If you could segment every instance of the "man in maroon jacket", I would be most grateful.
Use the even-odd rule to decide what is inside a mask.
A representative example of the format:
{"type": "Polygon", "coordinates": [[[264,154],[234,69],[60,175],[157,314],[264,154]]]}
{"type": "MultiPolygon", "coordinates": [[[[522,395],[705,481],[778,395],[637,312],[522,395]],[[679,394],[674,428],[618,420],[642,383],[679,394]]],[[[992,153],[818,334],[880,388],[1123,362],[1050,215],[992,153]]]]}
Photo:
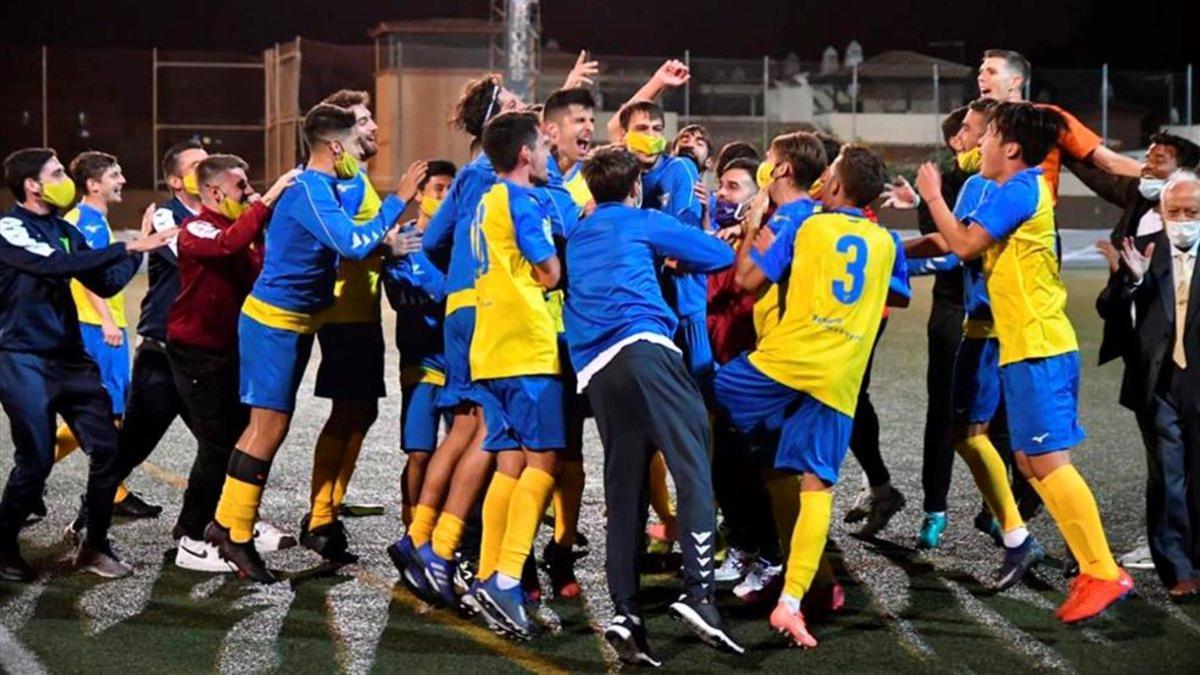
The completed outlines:
{"type": "Polygon", "coordinates": [[[174,535],[179,538],[175,565],[196,571],[227,572],[233,569],[219,557],[216,548],[204,541],[204,528],[214,516],[224,480],[225,471],[233,445],[248,422],[248,410],[239,403],[238,324],[239,312],[261,269],[263,258],[263,229],[270,217],[270,207],[299,171],[294,170],[281,177],[262,198],[254,192],[246,175],[247,164],[235,155],[211,155],[197,166],[202,212],[182,222],[177,246],[181,287],[168,316],[167,351],[179,391],[191,419],[198,446],[174,535]]]}

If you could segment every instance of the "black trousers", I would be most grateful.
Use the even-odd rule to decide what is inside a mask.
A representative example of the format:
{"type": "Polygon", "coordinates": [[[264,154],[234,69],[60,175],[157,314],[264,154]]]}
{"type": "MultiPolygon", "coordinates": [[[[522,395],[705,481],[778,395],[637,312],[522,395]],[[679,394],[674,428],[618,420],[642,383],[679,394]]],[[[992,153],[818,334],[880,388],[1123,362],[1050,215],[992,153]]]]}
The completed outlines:
{"type": "Polygon", "coordinates": [[[928,351],[928,362],[926,382],[928,405],[926,413],[923,444],[922,484],[924,495],[924,511],[929,512],[945,512],[955,456],[952,437],[953,423],[953,375],[957,351],[962,339],[964,312],[960,294],[957,302],[940,296],[935,292],[927,325],[928,351]]]}
{"type": "Polygon", "coordinates": [[[717,502],[724,516],[723,525],[724,534],[729,545],[750,553],[758,553],[762,558],[778,563],[781,556],[769,495],[765,487],[764,470],[770,468],[770,461],[755,462],[764,456],[751,450],[749,441],[721,416],[713,424],[714,445],[712,481],[717,502]]]}
{"type": "Polygon", "coordinates": [[[202,539],[204,528],[213,519],[224,482],[230,455],[249,421],[249,409],[241,404],[239,398],[239,365],[237,352],[218,352],[169,343],[168,352],[177,387],[191,422],[191,429],[197,441],[197,452],[190,472],[177,526],[189,538],[202,539]]]}
{"type": "Polygon", "coordinates": [[[613,360],[591,378],[587,391],[605,452],[604,475],[607,522],[607,579],[615,611],[637,614],[636,597],[639,589],[638,562],[644,547],[644,528],[649,499],[645,484],[649,463],[654,451],[661,449],[678,491],[678,512],[685,592],[697,598],[711,598],[715,590],[712,576],[715,520],[710,462],[707,454],[710,438],[709,421],[701,394],[678,353],[663,346],[647,342],[637,342],[623,348],[613,360]]]}
{"type": "Polygon", "coordinates": [[[150,455],[176,418],[181,417],[190,427],[188,414],[178,390],[164,344],[144,338],[136,351],[133,363],[129,396],[119,441],[119,479],[123,480],[150,455]]]}
{"type": "Polygon", "coordinates": [[[866,474],[870,487],[878,487],[890,483],[890,474],[881,456],[879,420],[869,395],[869,389],[874,360],[878,344],[886,328],[888,319],[884,317],[877,334],[862,382],[855,412],[850,443],[850,449],[860,466],[866,474]]]}
{"type": "Polygon", "coordinates": [[[0,550],[16,553],[18,532],[37,501],[41,499],[47,477],[54,465],[56,414],[62,416],[89,458],[89,473],[85,495],[87,540],[94,548],[106,547],[115,493],[119,481],[114,470],[117,458],[118,433],[112,421],[111,402],[103,387],[96,363],[85,352],[52,356],[0,350],[0,403],[9,419],[14,451],[14,465],[0,499],[0,550]]]}
{"type": "Polygon", "coordinates": [[[1146,513],[1148,542],[1157,573],[1165,586],[1170,587],[1181,581],[1200,577],[1200,418],[1185,411],[1181,394],[1181,379],[1172,362],[1163,366],[1166,372],[1150,406],[1136,416],[1145,443],[1147,460],[1146,513]]]}

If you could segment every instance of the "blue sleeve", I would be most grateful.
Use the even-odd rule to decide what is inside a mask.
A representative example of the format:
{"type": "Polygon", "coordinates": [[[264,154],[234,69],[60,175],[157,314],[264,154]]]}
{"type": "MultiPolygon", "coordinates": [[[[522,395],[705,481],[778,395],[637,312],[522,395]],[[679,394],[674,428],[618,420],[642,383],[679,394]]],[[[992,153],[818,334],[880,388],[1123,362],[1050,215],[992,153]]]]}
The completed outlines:
{"type": "Polygon", "coordinates": [[[668,194],[668,199],[663,208],[664,212],[674,217],[684,224],[694,227],[701,227],[702,205],[694,193],[694,184],[700,179],[693,163],[689,160],[683,159],[674,162],[664,179],[664,189],[668,194]]]}
{"type": "Polygon", "coordinates": [[[98,274],[101,279],[110,267],[118,266],[127,256],[140,264],[141,255],[129,256],[123,243],[116,243],[101,249],[93,250],[86,246],[81,235],[71,225],[63,225],[72,232],[72,253],[66,253],[33,238],[22,221],[14,217],[0,217],[0,264],[13,267],[21,272],[37,276],[62,278],[77,277],[81,282],[85,279],[94,280],[98,274]]]}
{"type": "Polygon", "coordinates": [[[438,209],[427,225],[423,238],[423,250],[430,254],[448,249],[452,243],[454,230],[457,221],[465,183],[469,181],[475,173],[468,168],[464,168],[453,181],[438,209]]]}
{"type": "Polygon", "coordinates": [[[907,269],[909,277],[916,276],[921,276],[953,270],[959,266],[960,262],[959,258],[953,254],[946,255],[929,258],[907,258],[907,269]]]}
{"type": "Polygon", "coordinates": [[[1036,212],[1039,197],[1037,182],[1018,177],[990,191],[966,218],[979,225],[995,240],[1000,241],[1006,238],[1036,212]]]}
{"type": "Polygon", "coordinates": [[[729,246],[714,236],[684,225],[674,218],[654,211],[643,211],[645,236],[656,256],[673,258],[684,264],[689,272],[710,273],[722,270],[732,265],[734,261],[734,252],[729,246]]]}
{"type": "Polygon", "coordinates": [[[419,287],[435,302],[443,302],[446,296],[445,287],[445,275],[431,263],[425,255],[418,252],[409,255],[414,267],[420,270],[415,275],[419,287]]]}
{"type": "Polygon", "coordinates": [[[766,277],[773,283],[780,283],[786,276],[792,262],[794,254],[795,238],[800,225],[796,220],[787,215],[776,213],[767,225],[777,236],[768,250],[762,253],[752,248],[749,255],[751,259],[763,272],[766,277]]]}
{"type": "Polygon", "coordinates": [[[388,230],[396,221],[404,209],[405,203],[392,194],[383,200],[379,213],[371,220],[358,226],[344,210],[334,195],[333,190],[324,185],[311,186],[309,181],[297,180],[296,185],[289,189],[298,191],[289,205],[289,214],[324,245],[332,249],[341,257],[353,260],[363,260],[376,248],[388,230]]]}
{"type": "Polygon", "coordinates": [[[909,280],[907,260],[902,242],[896,232],[889,230],[896,253],[889,285],[889,291],[910,299],[912,294],[909,280]]]}
{"type": "Polygon", "coordinates": [[[565,238],[567,229],[575,223],[580,218],[580,211],[570,194],[560,182],[557,186],[552,184],[538,189],[540,199],[550,218],[552,234],[565,238]]]}
{"type": "Polygon", "coordinates": [[[550,218],[543,210],[537,198],[521,196],[510,200],[510,210],[513,221],[517,245],[522,255],[533,264],[540,264],[555,255],[556,251],[552,238],[550,218]]]}

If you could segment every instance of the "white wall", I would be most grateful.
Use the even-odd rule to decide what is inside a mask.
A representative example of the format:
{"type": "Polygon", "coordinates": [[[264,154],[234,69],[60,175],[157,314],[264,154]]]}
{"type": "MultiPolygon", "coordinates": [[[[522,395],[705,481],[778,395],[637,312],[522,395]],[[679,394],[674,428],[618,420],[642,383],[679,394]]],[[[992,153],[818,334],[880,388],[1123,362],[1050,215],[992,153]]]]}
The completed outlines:
{"type": "Polygon", "coordinates": [[[940,125],[943,114],[896,113],[858,113],[856,123],[851,113],[832,113],[816,116],[815,122],[840,138],[868,143],[895,145],[942,145],[940,125]]]}

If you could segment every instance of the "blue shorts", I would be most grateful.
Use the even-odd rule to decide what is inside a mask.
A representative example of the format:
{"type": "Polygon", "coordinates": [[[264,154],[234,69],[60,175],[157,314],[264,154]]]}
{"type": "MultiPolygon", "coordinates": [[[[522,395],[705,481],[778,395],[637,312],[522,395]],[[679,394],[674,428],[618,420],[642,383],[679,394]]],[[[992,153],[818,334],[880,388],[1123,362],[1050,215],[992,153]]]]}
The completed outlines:
{"type": "Polygon", "coordinates": [[[854,419],[838,411],[807,394],[778,383],[754,367],[744,353],[719,368],[714,379],[714,396],[717,405],[728,414],[731,422],[740,432],[752,438],[778,434],[779,439],[774,461],[774,468],[801,473],[813,473],[827,483],[835,483],[848,448],[854,419]]]}
{"type": "Polygon", "coordinates": [[[386,397],[386,388],[384,375],[385,347],[382,324],[377,322],[358,322],[354,323],[327,323],[317,333],[317,339],[321,349],[321,360],[317,373],[314,394],[320,398],[355,400],[370,400],[386,397]]]}
{"type": "Polygon", "coordinates": [[[693,379],[705,394],[710,391],[715,363],[707,323],[706,313],[702,312],[680,319],[674,342],[682,349],[685,365],[693,379]]]}
{"type": "Polygon", "coordinates": [[[267,326],[243,313],[239,318],[240,400],[248,406],[288,413],[293,412],[297,393],[311,354],[315,336],[267,326]]]}
{"type": "Polygon", "coordinates": [[[999,341],[994,338],[963,338],[957,352],[953,378],[953,395],[954,423],[960,425],[978,424],[990,422],[997,412],[1001,398],[999,358],[999,341]]]}
{"type": "Polygon", "coordinates": [[[449,415],[440,412],[436,404],[442,387],[430,382],[418,382],[405,386],[401,386],[402,405],[401,410],[401,447],[406,452],[432,452],[437,448],[439,424],[444,420],[448,427],[451,422],[449,415]]]}
{"type": "Polygon", "coordinates": [[[113,415],[123,415],[131,377],[131,364],[128,343],[128,333],[126,329],[121,329],[123,338],[121,346],[115,347],[104,344],[102,326],[92,324],[80,323],[80,331],[84,348],[97,364],[100,372],[101,382],[110,399],[113,415]]]}
{"type": "Polygon", "coordinates": [[[437,404],[439,408],[446,409],[453,408],[465,403],[483,404],[483,397],[479,392],[479,386],[471,381],[470,370],[470,349],[474,328],[476,311],[474,306],[466,306],[455,311],[446,317],[443,328],[444,334],[444,352],[446,381],[438,397],[437,404]]]}
{"type": "Polygon", "coordinates": [[[482,448],[490,452],[523,448],[533,451],[562,450],[565,446],[562,382],[557,376],[542,375],[481,380],[477,384],[495,400],[483,403],[484,420],[488,431],[482,448]]]}
{"type": "Polygon", "coordinates": [[[1001,367],[1001,378],[1013,451],[1034,455],[1064,450],[1080,443],[1087,435],[1079,425],[1077,412],[1080,370],[1079,353],[1075,351],[1050,357],[1021,360],[1001,367]]]}

